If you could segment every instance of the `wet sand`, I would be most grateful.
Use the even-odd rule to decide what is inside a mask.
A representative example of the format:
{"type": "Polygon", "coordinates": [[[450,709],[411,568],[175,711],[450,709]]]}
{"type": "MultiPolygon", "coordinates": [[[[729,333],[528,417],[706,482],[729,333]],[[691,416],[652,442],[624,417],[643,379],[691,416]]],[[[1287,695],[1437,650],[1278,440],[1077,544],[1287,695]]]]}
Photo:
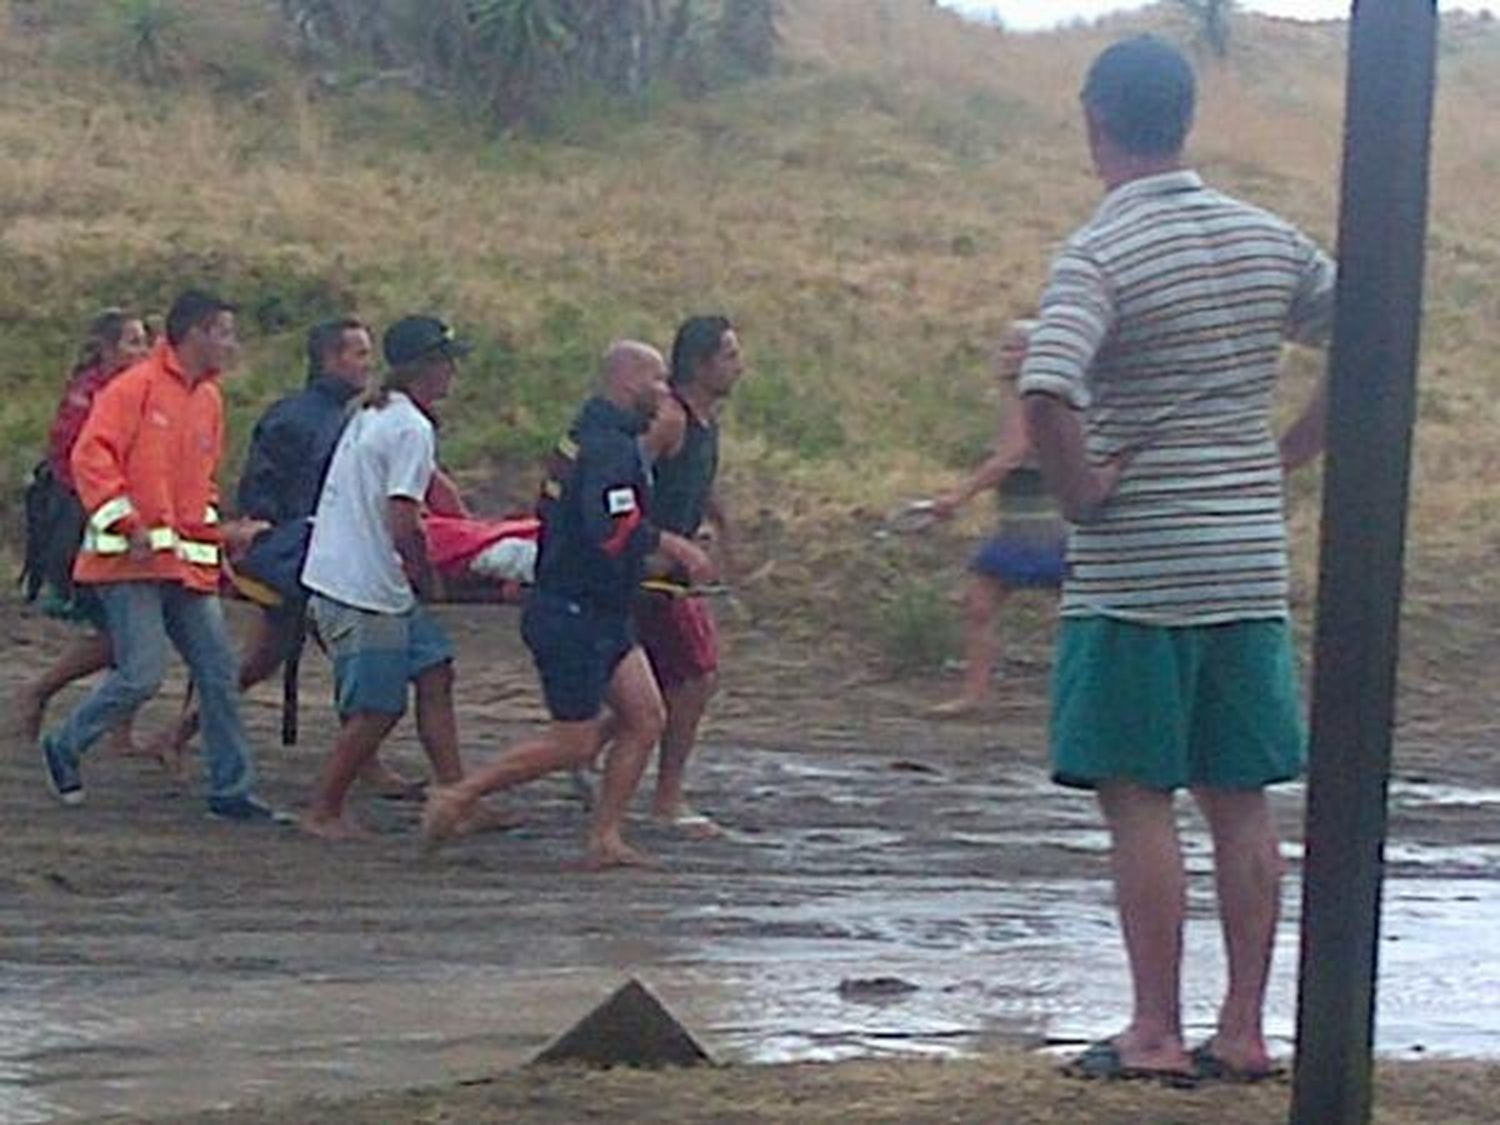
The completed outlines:
{"type": "MultiPolygon", "coordinates": [[[[886,682],[827,653],[828,666],[766,635],[739,635],[696,779],[700,803],[732,829],[729,839],[694,844],[642,823],[638,840],[668,863],[662,873],[573,874],[583,815],[566,781],[541,782],[511,799],[530,819],[523,831],[462,841],[432,858],[419,854],[414,808],[360,798],[358,814],[381,834],[371,844],[331,845],[285,830],[219,826],[144,763],[95,756],[87,763],[88,806],[66,811],[50,803],[31,752],[13,746],[0,772],[0,1121],[91,1118],[110,1111],[156,1116],[260,1101],[274,1108],[244,1120],[306,1120],[307,1099],[433,1086],[439,1091],[343,1103],[318,1119],[390,1122],[449,1107],[454,1120],[578,1120],[570,1099],[619,1095],[620,1120],[690,1120],[700,1084],[760,1083],[758,1097],[826,1096],[841,1083],[890,1089],[879,1068],[750,1068],[694,1078],[509,1076],[490,1086],[442,1091],[444,1083],[485,1081],[525,1060],[630,974],[649,982],[720,1060],[731,1064],[984,1053],[1050,1091],[1052,1061],[1004,1051],[1079,1043],[1116,1027],[1127,995],[1108,891],[1104,839],[1090,801],[1052,788],[1043,769],[1044,637],[1014,647],[996,704],[977,722],[930,724],[918,709],[952,684],[886,682]],[[875,1003],[840,991],[842,981],[894,976],[915,987],[875,1003]]],[[[1391,1058],[1500,1058],[1500,951],[1490,937],[1500,917],[1500,782],[1493,769],[1492,700],[1420,681],[1407,700],[1394,798],[1380,1049],[1391,1058]]],[[[513,610],[444,611],[459,643],[461,720],[467,755],[484,757],[541,718],[532,674],[514,640],[513,610]]],[[[332,733],[326,662],[312,654],[304,680],[303,746],[274,749],[279,692],[263,688],[247,706],[269,797],[288,806],[300,801],[332,733]]],[[[1208,878],[1194,879],[1187,1008],[1195,1033],[1208,1027],[1221,972],[1208,878]]],[[[65,633],[7,609],[3,691],[56,650],[65,633]]],[[[1278,959],[1270,1026],[1285,1044],[1291,1033],[1294,949],[1286,942],[1278,959]]],[[[934,1074],[987,1098],[988,1069],[964,1063],[956,1070],[910,1070],[913,1093],[934,1074]]],[[[408,725],[391,759],[414,773],[422,764],[408,725]]],[[[1277,799],[1284,824],[1295,837],[1301,796],[1294,788],[1277,799]]],[[[1205,871],[1206,849],[1195,819],[1185,814],[1194,869],[1205,871]]],[[[868,1120],[931,1120],[892,1104],[868,1120]]],[[[154,707],[141,729],[165,722],[171,703],[154,707]]]]}

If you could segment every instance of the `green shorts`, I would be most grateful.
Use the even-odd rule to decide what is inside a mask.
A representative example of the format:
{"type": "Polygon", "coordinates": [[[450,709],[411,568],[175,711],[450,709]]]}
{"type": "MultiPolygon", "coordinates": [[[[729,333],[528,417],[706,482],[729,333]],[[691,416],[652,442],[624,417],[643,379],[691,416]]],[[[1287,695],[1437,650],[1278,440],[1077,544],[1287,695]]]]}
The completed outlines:
{"type": "Polygon", "coordinates": [[[1258,620],[1206,626],[1166,627],[1134,624],[1100,616],[1064,618],[1054,672],[1051,723],[1053,777],[1061,784],[1087,789],[1119,780],[1162,791],[1192,786],[1247,791],[1298,778],[1305,762],[1306,738],[1296,661],[1286,620],[1258,620]]]}

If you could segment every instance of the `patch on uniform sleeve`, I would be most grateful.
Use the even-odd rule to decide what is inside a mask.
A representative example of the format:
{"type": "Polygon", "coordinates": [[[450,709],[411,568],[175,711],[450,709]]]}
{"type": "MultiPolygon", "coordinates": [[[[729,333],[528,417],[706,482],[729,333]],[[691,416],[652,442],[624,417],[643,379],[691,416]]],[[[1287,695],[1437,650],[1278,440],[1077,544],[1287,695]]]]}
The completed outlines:
{"type": "Polygon", "coordinates": [[[637,507],[634,489],[629,487],[610,488],[606,494],[606,503],[608,514],[613,517],[627,515],[636,511],[637,507]]]}

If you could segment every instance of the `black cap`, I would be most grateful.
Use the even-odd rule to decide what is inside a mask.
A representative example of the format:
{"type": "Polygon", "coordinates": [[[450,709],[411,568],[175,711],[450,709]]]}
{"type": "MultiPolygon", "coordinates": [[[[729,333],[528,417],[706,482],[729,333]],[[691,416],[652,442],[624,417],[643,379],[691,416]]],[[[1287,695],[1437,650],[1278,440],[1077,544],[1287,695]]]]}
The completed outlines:
{"type": "Polygon", "coordinates": [[[472,344],[456,337],[452,329],[442,321],[430,316],[415,315],[401,318],[389,327],[384,333],[382,345],[386,361],[395,367],[415,362],[431,354],[441,354],[454,359],[467,355],[472,351],[472,344]]]}

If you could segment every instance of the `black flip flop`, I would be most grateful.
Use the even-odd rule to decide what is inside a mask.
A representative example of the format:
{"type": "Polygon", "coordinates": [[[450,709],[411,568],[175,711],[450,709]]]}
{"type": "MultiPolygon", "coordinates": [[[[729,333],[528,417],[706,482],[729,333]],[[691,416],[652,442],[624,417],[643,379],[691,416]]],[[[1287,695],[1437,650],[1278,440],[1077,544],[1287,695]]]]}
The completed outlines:
{"type": "Polygon", "coordinates": [[[1252,1084],[1269,1081],[1284,1081],[1288,1076],[1288,1067],[1276,1063],[1261,1070],[1246,1070],[1234,1067],[1215,1054],[1209,1044],[1205,1043],[1193,1049],[1190,1056],[1195,1077],[1199,1080],[1241,1084],[1252,1084]]]}
{"type": "Polygon", "coordinates": [[[1063,1066],[1063,1073],[1071,1077],[1087,1080],[1151,1082],[1177,1089],[1192,1089],[1198,1084],[1199,1076],[1196,1071],[1192,1073],[1181,1071],[1129,1066],[1122,1061],[1118,1047],[1111,1039],[1102,1039],[1090,1045],[1063,1066]]]}

